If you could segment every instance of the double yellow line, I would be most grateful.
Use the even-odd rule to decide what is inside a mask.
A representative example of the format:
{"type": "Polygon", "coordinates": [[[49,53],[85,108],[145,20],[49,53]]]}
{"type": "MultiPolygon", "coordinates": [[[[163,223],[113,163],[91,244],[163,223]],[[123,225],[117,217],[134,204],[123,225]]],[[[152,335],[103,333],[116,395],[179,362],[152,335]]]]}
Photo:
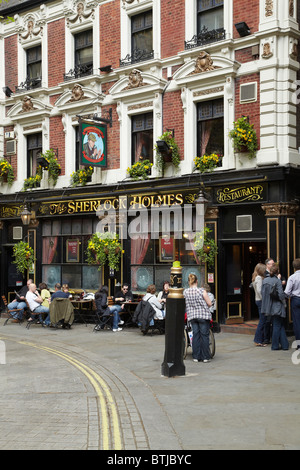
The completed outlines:
{"type": "Polygon", "coordinates": [[[82,372],[88,379],[93,386],[96,392],[100,402],[101,422],[102,446],[104,450],[111,450],[110,445],[110,432],[112,432],[112,445],[115,450],[122,450],[122,442],[117,409],[115,402],[107,384],[98,374],[85,364],[62,352],[45,346],[40,346],[36,344],[24,341],[16,341],[20,344],[22,344],[42,350],[55,355],[65,360],[82,372]],[[112,430],[111,430],[109,417],[111,417],[112,430]]]}

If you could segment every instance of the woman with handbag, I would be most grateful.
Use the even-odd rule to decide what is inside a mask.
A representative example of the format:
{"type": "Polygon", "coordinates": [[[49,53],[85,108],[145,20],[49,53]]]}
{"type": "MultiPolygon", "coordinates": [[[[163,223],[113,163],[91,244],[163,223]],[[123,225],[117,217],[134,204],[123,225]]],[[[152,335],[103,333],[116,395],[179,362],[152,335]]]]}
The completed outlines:
{"type": "Polygon", "coordinates": [[[274,350],[280,350],[278,349],[289,350],[289,345],[284,326],[284,319],[286,316],[286,303],[281,281],[277,276],[279,273],[279,266],[275,263],[270,269],[270,276],[265,278],[262,283],[262,301],[261,312],[266,316],[271,317],[271,322],[273,327],[272,336],[272,344],[271,349],[274,350]]]}
{"type": "Polygon", "coordinates": [[[122,331],[122,328],[119,328],[120,317],[116,306],[108,307],[107,303],[108,303],[108,286],[101,286],[95,294],[96,312],[97,318],[98,316],[99,324],[95,328],[96,332],[101,329],[101,317],[107,317],[113,314],[113,324],[112,328],[114,332],[122,331]]]}

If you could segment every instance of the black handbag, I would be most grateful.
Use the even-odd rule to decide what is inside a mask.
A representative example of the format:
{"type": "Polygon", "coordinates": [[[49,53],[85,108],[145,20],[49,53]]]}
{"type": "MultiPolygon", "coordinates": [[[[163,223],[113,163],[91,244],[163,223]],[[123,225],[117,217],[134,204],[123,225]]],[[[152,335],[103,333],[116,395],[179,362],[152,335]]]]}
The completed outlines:
{"type": "Polygon", "coordinates": [[[279,298],[277,290],[276,284],[272,284],[270,291],[270,296],[272,300],[279,300],[279,298]]]}

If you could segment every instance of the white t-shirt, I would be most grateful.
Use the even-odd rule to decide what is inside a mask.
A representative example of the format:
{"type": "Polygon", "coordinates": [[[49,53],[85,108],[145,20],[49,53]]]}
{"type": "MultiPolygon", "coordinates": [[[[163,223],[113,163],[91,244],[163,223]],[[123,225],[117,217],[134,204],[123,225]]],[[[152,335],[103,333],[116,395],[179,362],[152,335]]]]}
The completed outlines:
{"type": "Polygon", "coordinates": [[[29,306],[31,310],[32,311],[33,311],[42,304],[36,301],[37,297],[38,296],[34,293],[30,291],[28,291],[26,295],[26,299],[28,302],[29,306]]]}

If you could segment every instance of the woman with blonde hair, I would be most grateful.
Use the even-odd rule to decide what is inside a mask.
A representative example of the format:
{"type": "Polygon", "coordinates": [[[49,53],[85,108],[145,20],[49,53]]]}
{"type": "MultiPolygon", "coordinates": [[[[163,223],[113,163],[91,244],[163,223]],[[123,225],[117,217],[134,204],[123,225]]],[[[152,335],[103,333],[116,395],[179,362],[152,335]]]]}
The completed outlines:
{"type": "Polygon", "coordinates": [[[252,285],[254,289],[255,295],[255,302],[258,309],[259,317],[259,322],[256,331],[255,335],[254,340],[255,345],[262,347],[266,346],[267,337],[266,326],[266,316],[261,314],[262,296],[261,292],[262,286],[262,282],[265,276],[266,264],[258,263],[255,267],[254,271],[252,275],[252,285]]]}
{"type": "Polygon", "coordinates": [[[190,274],[188,278],[189,288],[184,290],[185,302],[186,306],[187,320],[191,323],[193,332],[192,353],[194,362],[198,362],[202,361],[206,363],[210,361],[211,357],[209,346],[209,332],[211,316],[210,308],[212,304],[207,292],[202,288],[198,288],[198,280],[196,274],[190,274]]]}

